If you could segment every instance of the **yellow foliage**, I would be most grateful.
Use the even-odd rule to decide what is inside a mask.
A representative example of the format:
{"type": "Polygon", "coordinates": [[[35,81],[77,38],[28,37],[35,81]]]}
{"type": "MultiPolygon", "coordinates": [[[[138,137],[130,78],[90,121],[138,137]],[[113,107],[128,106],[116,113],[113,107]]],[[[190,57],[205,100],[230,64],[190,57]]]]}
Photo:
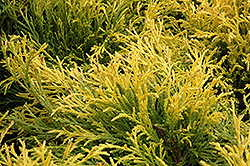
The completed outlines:
{"type": "MultiPolygon", "coordinates": [[[[20,140],[20,156],[15,152],[14,145],[9,146],[5,144],[0,148],[1,163],[5,165],[72,165],[93,164],[93,160],[99,162],[95,165],[105,165],[107,161],[112,165],[124,164],[155,165],[183,165],[191,159],[205,166],[207,161],[212,162],[213,158],[205,154],[209,152],[213,156],[209,141],[213,139],[215,148],[224,157],[228,164],[245,166],[250,163],[249,150],[250,135],[246,136],[242,132],[242,126],[249,126],[241,121],[244,116],[236,116],[233,103],[232,110],[236,144],[221,145],[220,142],[215,142],[218,138],[216,126],[224,120],[228,120],[223,111],[223,106],[229,103],[228,97],[233,89],[224,79],[223,75],[227,72],[231,74],[238,69],[242,69],[242,65],[236,64],[228,71],[221,66],[228,59],[234,61],[231,55],[226,55],[216,64],[214,57],[219,49],[211,46],[222,38],[228,41],[228,44],[244,42],[250,35],[240,35],[241,22],[247,23],[248,14],[239,15],[240,3],[247,3],[242,1],[215,1],[199,0],[199,6],[190,1],[183,1],[179,2],[170,0],[166,2],[150,1],[145,11],[145,16],[140,16],[144,21],[141,31],[137,31],[132,22],[133,27],[126,30],[127,35],[116,32],[113,35],[126,44],[121,51],[112,54],[107,51],[104,44],[92,47],[93,55],[88,55],[90,63],[88,67],[79,66],[75,63],[65,67],[64,61],[58,58],[51,63],[45,58],[49,56],[45,51],[48,45],[44,44],[37,50],[32,46],[32,42],[25,37],[13,36],[10,40],[2,41],[2,49],[5,59],[1,62],[8,70],[12,76],[0,83],[7,90],[14,81],[18,82],[27,92],[18,96],[33,100],[33,103],[27,104],[13,111],[12,117],[16,118],[18,126],[24,131],[31,128],[49,135],[51,140],[62,139],[62,147],[55,145],[47,146],[45,139],[42,144],[38,138],[34,138],[40,146],[28,150],[24,141],[20,140]],[[177,20],[173,17],[163,15],[169,12],[181,12],[186,14],[187,20],[177,20]],[[111,60],[106,64],[99,63],[103,53],[108,53],[111,60]],[[227,90],[218,94],[219,87],[227,90]],[[37,105],[41,105],[44,109],[37,109],[37,105]]],[[[249,71],[249,59],[248,54],[244,54],[244,61],[249,71]]],[[[1,133],[1,141],[14,122],[8,128],[1,133]]],[[[77,5],[68,0],[68,6],[77,5]]],[[[243,99],[247,105],[247,96],[243,99]]],[[[144,6],[138,3],[139,8],[144,6]]],[[[108,12],[103,9],[104,13],[108,12]]],[[[5,118],[6,114],[1,119],[5,118]]]]}

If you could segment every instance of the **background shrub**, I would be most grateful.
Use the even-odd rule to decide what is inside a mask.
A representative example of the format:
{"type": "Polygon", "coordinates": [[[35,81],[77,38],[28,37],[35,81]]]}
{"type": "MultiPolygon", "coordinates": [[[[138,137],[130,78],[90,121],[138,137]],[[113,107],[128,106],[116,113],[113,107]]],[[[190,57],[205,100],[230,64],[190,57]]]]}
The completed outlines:
{"type": "MultiPolygon", "coordinates": [[[[222,92],[234,91],[233,95],[236,102],[237,111],[241,112],[246,109],[243,99],[243,96],[249,94],[249,89],[245,89],[250,81],[249,78],[249,42],[249,14],[249,1],[212,1],[208,2],[202,1],[199,5],[195,5],[195,3],[186,3],[184,7],[184,15],[186,16],[182,26],[189,31],[191,41],[199,40],[210,50],[217,48],[216,54],[214,54],[214,62],[217,68],[214,72],[215,77],[223,76],[223,81],[218,88],[219,93],[222,92]]],[[[249,119],[249,115],[247,115],[245,119],[249,119]]]]}

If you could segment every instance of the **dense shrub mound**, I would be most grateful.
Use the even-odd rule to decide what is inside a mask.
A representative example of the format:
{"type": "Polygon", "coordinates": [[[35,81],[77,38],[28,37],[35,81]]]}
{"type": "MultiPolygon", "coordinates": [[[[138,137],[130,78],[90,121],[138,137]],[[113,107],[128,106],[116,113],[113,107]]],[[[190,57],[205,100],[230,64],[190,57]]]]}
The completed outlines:
{"type": "Polygon", "coordinates": [[[1,80],[2,94],[8,94],[2,100],[5,105],[1,112],[0,164],[5,165],[42,165],[47,166],[58,165],[144,165],[148,166],[161,165],[179,166],[206,165],[246,165],[250,164],[249,103],[249,66],[250,62],[249,5],[248,1],[229,1],[219,0],[181,1],[169,0],[165,1],[65,0],[38,0],[12,1],[1,2],[1,70],[5,73],[1,80]],[[6,106],[6,103],[15,103],[16,98],[23,102],[17,106],[6,106]],[[5,28],[10,25],[13,29],[5,28]]]}

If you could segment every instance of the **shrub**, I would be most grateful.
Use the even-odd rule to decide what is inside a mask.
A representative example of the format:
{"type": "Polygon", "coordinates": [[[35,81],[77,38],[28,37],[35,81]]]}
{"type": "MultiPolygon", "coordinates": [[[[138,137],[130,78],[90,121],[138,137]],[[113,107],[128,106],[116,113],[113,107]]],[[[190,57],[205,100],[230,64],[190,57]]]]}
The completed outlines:
{"type": "Polygon", "coordinates": [[[209,83],[205,84],[212,75],[212,71],[209,67],[212,54],[205,56],[206,52],[196,54],[197,59],[188,65],[180,65],[176,59],[181,56],[181,52],[176,50],[172,47],[167,48],[168,43],[175,42],[178,35],[174,36],[168,33],[163,26],[163,21],[159,17],[158,21],[149,21],[146,28],[147,36],[128,31],[131,35],[127,40],[128,45],[122,53],[115,53],[107,66],[98,63],[94,55],[90,59],[91,69],[85,72],[79,67],[66,68],[62,67],[63,62],[58,59],[58,66],[48,68],[41,52],[48,46],[44,44],[39,50],[35,50],[29,43],[26,38],[15,37],[11,40],[4,43],[3,50],[5,57],[4,63],[12,75],[5,83],[6,87],[14,81],[18,82],[26,89],[27,93],[21,95],[34,100],[33,104],[27,105],[10,117],[16,121],[16,127],[22,128],[22,132],[34,135],[39,134],[40,138],[49,138],[53,140],[60,138],[65,141],[73,139],[76,144],[86,148],[95,147],[109,149],[110,161],[99,156],[98,160],[113,163],[158,165],[162,164],[175,165],[190,165],[198,162],[202,159],[206,161],[214,161],[215,157],[208,143],[215,139],[213,126],[223,118],[223,114],[219,112],[218,102],[224,102],[223,97],[227,94],[214,95],[215,91],[212,89],[219,79],[214,79],[209,83]],[[36,104],[40,103],[45,108],[37,110],[36,104]],[[6,50],[11,51],[12,55],[6,56],[6,50]]]}
{"type": "Polygon", "coordinates": [[[61,59],[65,59],[69,62],[72,60],[81,64],[87,63],[87,54],[97,54],[98,57],[102,54],[107,54],[103,57],[108,58],[108,53],[114,53],[114,50],[118,50],[118,46],[123,42],[119,40],[118,34],[124,31],[124,27],[131,27],[138,20],[141,4],[135,1],[113,1],[91,0],[92,1],[64,0],[59,1],[51,0],[26,0],[23,4],[7,1],[9,5],[5,12],[6,15],[13,20],[20,36],[23,32],[28,35],[40,46],[45,42],[49,44],[48,51],[52,57],[51,60],[57,56],[61,59]],[[137,5],[137,8],[132,7],[137,5]]]}
{"type": "MultiPolygon", "coordinates": [[[[129,27],[109,31],[112,35],[107,34],[105,39],[114,37],[118,40],[119,49],[113,49],[111,45],[102,45],[94,44],[88,56],[88,65],[84,66],[77,61],[70,60],[70,56],[64,57],[57,56],[51,50],[51,44],[41,44],[33,33],[26,29],[30,36],[12,36],[2,42],[2,50],[4,57],[1,63],[12,75],[0,83],[5,91],[16,81],[26,91],[17,95],[30,102],[5,113],[0,120],[2,128],[1,141],[7,133],[17,132],[20,144],[20,150],[15,149],[14,145],[2,145],[0,152],[0,163],[6,165],[40,165],[170,165],[223,165],[239,163],[235,159],[241,155],[239,161],[246,163],[249,149],[247,138],[249,122],[242,122],[242,116],[237,117],[234,106],[233,89],[224,75],[231,71],[223,66],[234,61],[225,62],[229,55],[218,57],[222,49],[219,40],[213,38],[215,32],[206,32],[206,26],[199,26],[199,22],[191,20],[202,14],[213,5],[208,6],[201,12],[197,8],[205,6],[206,2],[174,1],[162,2],[158,1],[132,2],[120,1],[126,4],[124,10],[131,15],[130,20],[120,17],[129,27]],[[231,151],[228,158],[226,149],[231,151]],[[245,147],[242,149],[242,140],[245,147]],[[198,29],[192,25],[197,24],[198,29]],[[237,149],[241,150],[238,154],[237,149]]],[[[96,20],[105,16],[104,20],[109,21],[106,25],[110,25],[108,29],[98,28],[98,34],[114,28],[116,11],[122,10],[123,6],[116,7],[116,1],[99,2],[87,1],[84,7],[94,5],[105,5],[105,9],[100,6],[100,15],[91,19],[96,20]],[[114,7],[107,12],[112,3],[114,7]]],[[[74,10],[83,1],[67,1],[65,8],[56,10],[65,10],[68,15],[66,19],[73,20],[79,17],[83,11],[75,11],[79,16],[75,15],[74,10]],[[66,10],[74,5],[72,12],[66,10]]],[[[249,113],[248,94],[243,99],[247,108],[243,113],[249,113]]],[[[21,14],[27,23],[19,25],[25,26],[32,17],[21,14]]],[[[226,8],[231,5],[236,10],[237,3],[227,4],[226,8]]],[[[32,13],[32,6],[24,10],[32,13]]],[[[68,35],[63,33],[66,41],[68,35]]],[[[75,25],[71,22],[64,21],[71,25],[75,25]]],[[[68,49],[74,52],[73,46],[68,49]]],[[[60,43],[64,40],[55,40],[60,43]]],[[[227,43],[223,40],[221,44],[227,43]]],[[[249,88],[246,84],[245,90],[249,88]]],[[[58,5],[63,1],[58,1],[58,5]]],[[[224,53],[228,53],[229,48],[224,53]]],[[[207,22],[203,20],[202,24],[207,22]]]]}
{"type": "MultiPolygon", "coordinates": [[[[215,149],[219,151],[218,155],[219,155],[225,159],[226,159],[228,165],[248,165],[250,162],[250,158],[249,154],[250,144],[249,124],[242,121],[244,114],[240,115],[237,116],[236,114],[234,102],[232,99],[232,107],[231,109],[227,109],[228,114],[227,115],[228,118],[225,118],[222,124],[224,124],[224,127],[220,126],[219,128],[221,129],[216,135],[225,140],[220,142],[222,143],[216,142],[212,142],[211,144],[215,146],[215,149]]],[[[201,164],[205,166],[207,165],[205,162],[201,161],[201,164]]],[[[249,108],[248,106],[248,110],[249,112],[249,108]]],[[[248,103],[245,104],[248,105],[248,103]]]]}
{"type": "Polygon", "coordinates": [[[195,3],[186,3],[184,11],[185,18],[183,22],[182,26],[189,31],[189,37],[193,40],[197,39],[207,46],[207,48],[213,50],[214,48],[218,49],[213,58],[217,69],[214,70],[215,77],[223,76],[221,84],[218,88],[218,92],[225,92],[234,91],[233,95],[237,105],[239,112],[243,111],[246,107],[243,100],[243,94],[247,95],[250,91],[248,89],[244,89],[250,81],[249,63],[250,61],[249,57],[250,53],[249,46],[250,34],[248,33],[250,25],[248,20],[249,14],[249,2],[244,0],[236,1],[226,1],[220,0],[218,1],[200,1],[200,5],[195,5],[195,3]]]}

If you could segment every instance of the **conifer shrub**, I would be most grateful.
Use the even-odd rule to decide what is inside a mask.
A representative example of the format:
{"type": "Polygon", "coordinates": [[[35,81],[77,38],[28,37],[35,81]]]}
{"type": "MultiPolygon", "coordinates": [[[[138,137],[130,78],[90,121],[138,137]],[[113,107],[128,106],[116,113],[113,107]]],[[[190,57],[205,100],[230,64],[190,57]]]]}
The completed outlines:
{"type": "MultiPolygon", "coordinates": [[[[5,11],[5,15],[14,21],[16,28],[20,36],[23,32],[28,35],[40,46],[45,42],[49,44],[49,46],[47,50],[53,58],[51,60],[57,56],[70,62],[72,60],[81,64],[87,63],[87,54],[95,54],[98,56],[102,55],[103,58],[107,58],[109,53],[114,53],[114,50],[118,50],[118,45],[122,45],[122,41],[119,38],[118,34],[124,31],[124,27],[130,27],[134,24],[139,24],[140,10],[144,5],[136,1],[114,1],[92,0],[88,1],[70,0],[26,0],[25,2],[7,1],[8,5],[5,11]]],[[[106,63],[107,59],[102,60],[106,63]]]]}
{"type": "MultiPolygon", "coordinates": [[[[144,10],[147,9],[148,3],[135,1],[105,1],[101,0],[81,1],[75,0],[71,1],[67,0],[45,0],[27,0],[23,1],[15,0],[16,1],[8,0],[1,3],[1,32],[4,41],[10,35],[27,35],[34,40],[34,48],[38,49],[44,42],[50,44],[46,50],[49,54],[45,54],[45,59],[50,59],[50,63],[56,64],[54,60],[56,56],[65,61],[64,65],[71,66],[71,61],[75,62],[85,67],[88,65],[88,60],[86,56],[95,54],[97,58],[100,58],[100,63],[106,64],[110,59],[109,54],[119,50],[119,45],[124,45],[124,41],[121,40],[120,34],[126,34],[125,28],[131,29],[132,27],[136,28],[138,32],[143,30],[144,22],[144,10]]],[[[5,96],[1,98],[1,106],[3,111],[13,105],[18,105],[16,101],[23,101],[11,94],[22,92],[21,88],[14,84],[5,96]]],[[[158,14],[170,14],[172,9],[175,9],[176,4],[169,8],[165,9],[166,4],[160,3],[161,10],[158,14]]],[[[0,79],[1,82],[10,75],[4,68],[1,68],[3,78],[0,79]]],[[[151,14],[157,15],[152,9],[151,14]]],[[[169,4],[174,4],[171,0],[169,4]]],[[[4,95],[3,90],[0,95],[4,95]]],[[[3,55],[1,54],[0,58],[2,59],[3,55]]]]}
{"type": "MultiPolygon", "coordinates": [[[[88,64],[79,64],[75,55],[68,64],[71,54],[68,58],[57,56],[58,52],[51,51],[51,43],[41,44],[30,31],[24,31],[24,36],[14,35],[2,39],[1,48],[4,58],[0,63],[12,75],[0,83],[5,93],[14,82],[26,90],[18,95],[27,101],[23,106],[17,107],[10,112],[1,113],[0,123],[1,129],[0,144],[7,134],[18,132],[18,136],[12,139],[19,140],[18,149],[15,144],[9,145],[5,143],[0,147],[0,164],[5,165],[140,165],[168,165],[172,166],[213,165],[247,165],[249,161],[249,122],[242,120],[245,115],[238,112],[235,106],[235,90],[230,86],[224,73],[229,72],[224,66],[231,50],[228,48],[224,51],[225,55],[219,59],[223,48],[222,44],[233,44],[227,41],[214,39],[211,31],[206,31],[205,26],[198,27],[199,22],[191,20],[200,14],[198,8],[209,3],[205,1],[169,1],[168,3],[159,1],[146,1],[140,2],[118,1],[127,5],[119,6],[134,16],[129,20],[123,20],[130,26],[119,29],[113,34],[118,41],[119,49],[105,45],[106,41],[99,40],[92,47],[88,55],[88,64]],[[107,57],[108,62],[104,63],[103,58],[107,57]]],[[[95,4],[105,4],[105,11],[102,7],[100,14],[92,20],[103,18],[110,21],[110,27],[103,31],[109,30],[118,25],[112,20],[117,8],[108,8],[112,5],[116,6],[117,1],[101,1],[97,3],[87,0],[85,5],[90,5],[89,12],[95,4]],[[111,15],[104,13],[107,9],[111,15]]],[[[83,1],[67,1],[66,5],[67,9],[54,9],[64,10],[71,14],[83,1]],[[66,11],[72,6],[72,11],[66,11]]],[[[246,108],[243,113],[249,113],[249,94],[244,94],[243,99],[246,108]]],[[[227,7],[241,5],[234,3],[227,2],[217,5],[227,7]]],[[[26,14],[24,18],[29,21],[32,17],[26,14]]],[[[31,11],[32,6],[28,6],[27,13],[31,11]]],[[[75,51],[72,45],[68,51],[75,51]]],[[[202,19],[201,24],[208,23],[202,19]]],[[[58,5],[65,1],[58,1],[58,5]]],[[[64,41],[60,39],[54,43],[64,41]]],[[[63,48],[56,48],[66,52],[63,48]]],[[[234,62],[229,59],[227,63],[234,62]]],[[[243,90],[247,90],[247,84],[243,90]]]]}
{"type": "MultiPolygon", "coordinates": [[[[4,36],[4,33],[9,34],[17,34],[17,30],[15,28],[16,26],[15,21],[8,17],[7,11],[11,8],[12,4],[16,4],[16,10],[18,10],[17,8],[21,8],[22,6],[22,2],[15,1],[9,2],[11,1],[1,1],[0,4],[0,43],[3,41],[2,36],[4,36]]],[[[7,91],[9,92],[5,94],[3,89],[0,90],[0,112],[4,113],[11,109],[24,104],[24,103],[28,101],[24,99],[15,95],[19,93],[19,92],[23,90],[22,88],[17,85],[19,84],[13,83],[11,88],[7,91]]],[[[12,75],[1,65],[0,66],[0,82],[6,79],[12,75]]],[[[0,51],[0,59],[1,61],[4,57],[2,51],[0,51]]],[[[6,137],[5,136],[4,140],[8,138],[6,137]]],[[[15,17],[19,18],[19,15],[15,17]]]]}
{"type": "MultiPolygon", "coordinates": [[[[245,123],[243,120],[244,114],[238,115],[237,117],[235,107],[235,102],[232,98],[231,102],[232,107],[230,108],[226,108],[227,112],[227,116],[218,126],[218,130],[216,134],[214,134],[224,140],[219,143],[220,142],[214,142],[210,143],[215,147],[215,149],[219,151],[218,155],[222,157],[227,161],[227,165],[247,165],[250,163],[250,159],[249,152],[250,144],[249,123],[245,123]]],[[[246,101],[246,96],[244,96],[245,103],[247,107],[247,111],[250,111],[250,109],[249,105],[246,101]]],[[[206,166],[211,166],[204,161],[200,161],[201,165],[206,166]]]]}
{"type": "MultiPolygon", "coordinates": [[[[168,43],[175,42],[178,35],[172,36],[165,30],[161,18],[156,21],[149,19],[146,30],[148,36],[138,34],[134,31],[129,31],[130,37],[126,38],[128,45],[122,53],[115,53],[107,66],[100,64],[94,56],[90,57],[91,69],[86,72],[76,65],[70,69],[62,66],[63,62],[58,58],[58,66],[48,68],[42,52],[47,47],[46,43],[38,50],[33,49],[27,39],[15,36],[9,41],[3,42],[3,52],[6,58],[3,62],[12,75],[5,82],[5,88],[14,81],[18,82],[26,89],[27,93],[20,96],[33,99],[34,103],[25,105],[10,116],[15,122],[16,128],[23,128],[19,133],[24,135],[28,133],[39,138],[44,138],[56,147],[56,140],[64,140],[62,143],[66,150],[68,145],[64,143],[71,140],[79,147],[78,152],[79,157],[74,160],[76,164],[83,163],[90,154],[82,158],[88,150],[94,147],[96,156],[92,156],[99,162],[130,165],[137,164],[162,165],[192,165],[192,163],[198,163],[201,159],[209,162],[215,161],[216,157],[209,143],[215,139],[213,126],[220,121],[223,117],[217,102],[224,102],[223,96],[228,94],[223,94],[216,96],[213,87],[220,79],[213,79],[211,83],[204,85],[211,76],[212,72],[209,68],[211,55],[205,56],[206,52],[197,53],[197,59],[192,64],[182,67],[177,60],[181,56],[181,52],[171,47],[167,48],[168,43]],[[36,104],[41,104],[45,109],[37,109],[36,104]],[[7,50],[11,52],[10,56],[6,54],[7,50]],[[102,155],[112,156],[107,158],[102,155]],[[162,50],[161,54],[157,50],[162,50]]],[[[60,153],[52,152],[47,155],[60,157],[60,153]]],[[[31,141],[27,144],[32,145],[31,137],[25,139],[31,141]]],[[[68,160],[75,156],[72,152],[68,160]]],[[[58,162],[54,158],[53,162],[58,162]]]]}
{"type": "MultiPolygon", "coordinates": [[[[120,35],[127,35],[126,29],[136,28],[137,32],[142,32],[145,22],[145,10],[154,17],[161,17],[166,18],[167,21],[176,24],[174,20],[181,18],[181,13],[179,9],[180,4],[175,1],[169,0],[164,2],[144,1],[133,0],[135,1],[121,0],[117,1],[113,0],[106,1],[102,0],[90,0],[86,1],[72,0],[62,0],[58,1],[54,0],[38,0],[12,1],[8,0],[3,5],[5,17],[12,20],[15,25],[16,33],[14,33],[22,36],[24,33],[30,37],[40,46],[44,43],[49,43],[47,50],[52,61],[57,56],[61,59],[65,59],[69,64],[73,59],[73,62],[77,62],[79,65],[88,63],[88,54],[90,55],[94,54],[98,57],[104,58],[99,62],[106,63],[109,59],[109,54],[120,50],[119,46],[125,44],[120,35]]],[[[174,27],[172,32],[180,32],[180,29],[176,26],[169,25],[169,27],[174,27]]]]}
{"type": "MultiPolygon", "coordinates": [[[[250,26],[249,21],[249,12],[250,8],[249,2],[244,0],[234,1],[225,1],[221,0],[217,1],[200,1],[199,5],[192,3],[185,3],[184,8],[184,13],[185,17],[182,26],[189,31],[189,36],[191,40],[200,40],[210,51],[217,47],[217,51],[214,55],[214,62],[217,67],[214,71],[215,77],[223,76],[223,81],[218,87],[218,92],[225,92],[234,91],[233,95],[236,102],[237,111],[241,112],[245,110],[246,107],[243,100],[243,96],[249,94],[249,89],[246,88],[250,82],[249,61],[250,63],[249,54],[250,56],[249,43],[250,38],[249,29],[250,26]]],[[[249,115],[247,115],[247,119],[249,119],[249,115]]]]}

